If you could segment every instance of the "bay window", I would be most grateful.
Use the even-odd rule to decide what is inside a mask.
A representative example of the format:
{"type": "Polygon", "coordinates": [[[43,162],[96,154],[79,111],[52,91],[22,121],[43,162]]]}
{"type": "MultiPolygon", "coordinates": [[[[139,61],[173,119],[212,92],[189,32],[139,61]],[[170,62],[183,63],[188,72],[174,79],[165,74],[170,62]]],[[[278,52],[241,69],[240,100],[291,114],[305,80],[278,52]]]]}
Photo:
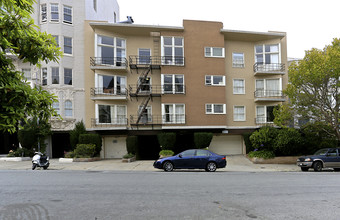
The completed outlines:
{"type": "Polygon", "coordinates": [[[63,10],[63,22],[68,24],[72,24],[72,7],[64,5],[63,10]]]}
{"type": "Polygon", "coordinates": [[[59,8],[58,4],[53,4],[49,5],[51,6],[51,21],[56,22],[60,21],[59,20],[59,8]]]}

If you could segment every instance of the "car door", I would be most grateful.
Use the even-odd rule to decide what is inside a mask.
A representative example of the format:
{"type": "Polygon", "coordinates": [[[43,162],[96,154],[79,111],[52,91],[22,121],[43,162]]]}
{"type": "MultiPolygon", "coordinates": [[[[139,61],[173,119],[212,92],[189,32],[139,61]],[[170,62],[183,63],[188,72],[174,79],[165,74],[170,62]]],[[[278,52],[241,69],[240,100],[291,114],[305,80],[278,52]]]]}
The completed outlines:
{"type": "Polygon", "coordinates": [[[327,153],[324,158],[325,167],[330,167],[330,168],[338,166],[337,165],[338,154],[337,149],[329,149],[327,153]]]}
{"type": "Polygon", "coordinates": [[[340,150],[338,147],[337,151],[337,155],[336,160],[334,166],[335,167],[340,168],[340,150]]]}
{"type": "Polygon", "coordinates": [[[177,160],[173,160],[173,161],[175,168],[192,168],[193,166],[193,162],[195,155],[195,150],[188,150],[184,151],[177,156],[179,157],[175,159],[177,160]]]}
{"type": "Polygon", "coordinates": [[[211,156],[210,152],[209,152],[205,150],[197,150],[196,153],[195,160],[194,162],[195,168],[205,168],[205,167],[209,160],[210,155],[211,156]]]}

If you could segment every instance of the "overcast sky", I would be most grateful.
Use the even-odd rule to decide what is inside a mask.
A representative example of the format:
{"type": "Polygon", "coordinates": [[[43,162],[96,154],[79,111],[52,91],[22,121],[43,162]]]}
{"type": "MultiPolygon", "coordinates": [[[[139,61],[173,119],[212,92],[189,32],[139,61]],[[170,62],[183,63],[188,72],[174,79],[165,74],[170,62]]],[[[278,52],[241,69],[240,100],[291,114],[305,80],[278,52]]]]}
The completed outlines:
{"type": "Polygon", "coordinates": [[[281,31],[287,33],[288,51],[288,57],[295,58],[303,58],[306,50],[313,48],[323,49],[325,45],[331,44],[333,38],[340,38],[340,0],[233,0],[147,0],[118,0],[120,8],[120,20],[124,21],[128,15],[133,17],[135,24],[177,26],[182,26],[184,19],[198,20],[217,21],[223,22],[224,29],[265,32],[270,31],[281,31]]]}

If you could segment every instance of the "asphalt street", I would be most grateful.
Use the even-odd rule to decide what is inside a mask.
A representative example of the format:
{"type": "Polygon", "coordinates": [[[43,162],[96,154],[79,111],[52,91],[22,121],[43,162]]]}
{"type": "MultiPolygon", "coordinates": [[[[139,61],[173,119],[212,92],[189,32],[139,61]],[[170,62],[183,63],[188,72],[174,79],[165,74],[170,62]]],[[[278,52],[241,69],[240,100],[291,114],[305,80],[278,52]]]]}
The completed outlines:
{"type": "Polygon", "coordinates": [[[340,219],[340,186],[340,172],[220,172],[210,173],[202,171],[178,171],[172,172],[138,171],[50,170],[0,170],[0,219],[107,219],[268,219],[340,219]]]}

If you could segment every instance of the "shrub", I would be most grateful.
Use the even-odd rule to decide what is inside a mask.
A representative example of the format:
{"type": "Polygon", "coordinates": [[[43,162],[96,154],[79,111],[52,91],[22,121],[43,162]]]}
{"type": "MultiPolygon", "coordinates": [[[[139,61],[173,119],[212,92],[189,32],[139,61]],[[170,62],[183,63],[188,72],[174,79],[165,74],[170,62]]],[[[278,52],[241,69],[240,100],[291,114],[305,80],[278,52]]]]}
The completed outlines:
{"type": "Polygon", "coordinates": [[[65,154],[65,158],[74,158],[75,156],[75,155],[74,151],[70,151],[72,152],[66,152],[65,154]]]}
{"type": "Polygon", "coordinates": [[[275,156],[274,152],[266,150],[261,150],[263,151],[255,151],[249,152],[248,157],[253,158],[255,157],[260,158],[267,159],[274,158],[275,156]]]}
{"type": "Polygon", "coordinates": [[[80,134],[79,139],[79,144],[94,144],[95,146],[95,155],[99,155],[102,147],[102,139],[100,135],[98,134],[80,134]]]}
{"type": "Polygon", "coordinates": [[[138,142],[138,137],[136,136],[128,136],[126,139],[126,146],[128,154],[132,154],[135,155],[137,154],[138,142]]]}
{"type": "Polygon", "coordinates": [[[83,121],[82,121],[75,123],[75,128],[69,132],[70,136],[70,142],[72,150],[74,150],[79,142],[79,136],[82,134],[86,134],[86,129],[83,121]]]}
{"type": "Polygon", "coordinates": [[[166,157],[171,156],[175,155],[173,154],[175,153],[171,150],[164,150],[160,151],[159,155],[162,156],[166,157]]]}
{"type": "Polygon", "coordinates": [[[19,148],[14,151],[12,151],[6,156],[11,157],[32,157],[34,154],[33,150],[31,150],[24,148],[19,148]]]}
{"type": "Polygon", "coordinates": [[[77,146],[75,150],[74,151],[74,157],[79,158],[87,158],[94,157],[96,153],[96,148],[95,144],[77,144],[77,146]]]}
{"type": "Polygon", "coordinates": [[[130,153],[126,154],[122,157],[125,159],[133,158],[135,155],[130,153]]]}
{"type": "Polygon", "coordinates": [[[279,130],[275,143],[274,147],[275,155],[278,156],[290,156],[297,155],[301,154],[302,146],[303,141],[301,135],[298,130],[297,130],[293,128],[284,128],[280,130],[279,130]]]}
{"type": "Polygon", "coordinates": [[[248,153],[254,150],[255,149],[252,145],[251,140],[250,142],[250,137],[252,134],[252,132],[246,132],[248,133],[243,133],[243,136],[242,134],[246,148],[246,153],[248,153]]]}
{"type": "Polygon", "coordinates": [[[170,132],[168,133],[160,133],[157,135],[158,141],[160,145],[162,150],[170,150],[174,149],[174,148],[176,141],[176,133],[170,132]]]}
{"type": "Polygon", "coordinates": [[[213,135],[212,133],[202,132],[196,132],[198,133],[194,133],[194,142],[196,147],[200,149],[204,148],[208,148],[210,144],[213,137],[213,135]]]}
{"type": "Polygon", "coordinates": [[[263,127],[256,131],[250,136],[250,140],[254,149],[262,150],[273,151],[274,149],[275,140],[278,134],[278,130],[276,128],[270,127],[266,126],[268,127],[263,127]]]}

